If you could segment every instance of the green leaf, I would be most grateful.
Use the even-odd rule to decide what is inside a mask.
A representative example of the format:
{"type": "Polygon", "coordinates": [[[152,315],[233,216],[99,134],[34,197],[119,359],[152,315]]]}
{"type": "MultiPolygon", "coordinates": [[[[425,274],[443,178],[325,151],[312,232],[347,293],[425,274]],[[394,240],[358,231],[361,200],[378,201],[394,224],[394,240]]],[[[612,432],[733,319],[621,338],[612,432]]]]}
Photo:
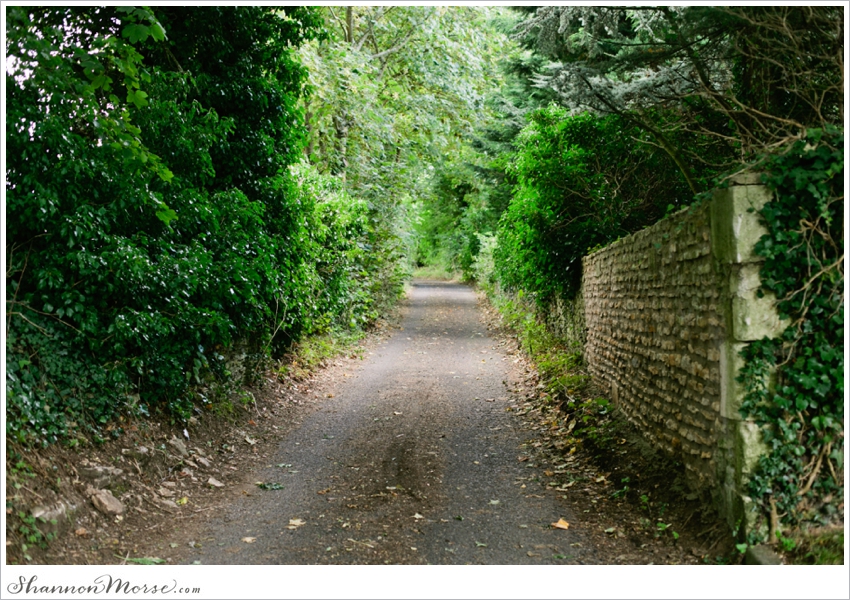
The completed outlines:
{"type": "Polygon", "coordinates": [[[122,31],[122,36],[129,39],[130,42],[134,44],[146,40],[151,33],[150,28],[144,25],[138,24],[129,24],[122,31]]]}
{"type": "Polygon", "coordinates": [[[157,557],[149,557],[133,558],[123,557],[119,555],[115,554],[115,557],[131,563],[143,565],[155,565],[164,564],[167,562],[165,560],[157,557]]]}
{"type": "Polygon", "coordinates": [[[173,178],[173,173],[167,168],[161,165],[157,172],[158,176],[165,182],[170,182],[173,178]]]}
{"type": "Polygon", "coordinates": [[[285,488],[282,484],[275,482],[267,483],[269,482],[264,482],[256,484],[260,489],[267,490],[280,490],[285,488]]]}
{"type": "Polygon", "coordinates": [[[155,214],[157,218],[170,227],[172,221],[178,218],[177,213],[172,209],[166,206],[162,206],[164,207],[158,209],[155,214]]]}
{"type": "Polygon", "coordinates": [[[151,35],[155,41],[162,41],[166,39],[166,34],[164,29],[161,24],[157,22],[152,25],[150,29],[151,35]]]}
{"type": "Polygon", "coordinates": [[[102,87],[107,90],[112,79],[102,74],[97,76],[93,79],[91,84],[94,89],[98,89],[102,87]]]}
{"type": "Polygon", "coordinates": [[[141,108],[148,105],[147,99],[148,95],[146,92],[139,90],[128,91],[127,102],[132,102],[137,108],[141,108]]]}

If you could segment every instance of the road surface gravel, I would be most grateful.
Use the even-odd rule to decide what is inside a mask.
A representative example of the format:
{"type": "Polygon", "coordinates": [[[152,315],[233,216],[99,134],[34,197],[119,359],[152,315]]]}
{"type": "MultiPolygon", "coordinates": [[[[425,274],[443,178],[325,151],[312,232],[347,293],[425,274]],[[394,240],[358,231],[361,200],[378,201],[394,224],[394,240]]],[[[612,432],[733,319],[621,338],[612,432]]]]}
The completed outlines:
{"type": "Polygon", "coordinates": [[[561,496],[543,491],[521,446],[531,435],[512,410],[507,375],[515,358],[500,351],[479,314],[475,293],[468,287],[447,282],[415,281],[400,329],[373,349],[366,359],[352,366],[325,399],[283,436],[275,451],[222,516],[203,525],[194,537],[199,541],[179,559],[185,563],[232,564],[597,564],[602,562],[579,531],[551,527],[560,519],[573,524],[576,519],[561,496]]]}

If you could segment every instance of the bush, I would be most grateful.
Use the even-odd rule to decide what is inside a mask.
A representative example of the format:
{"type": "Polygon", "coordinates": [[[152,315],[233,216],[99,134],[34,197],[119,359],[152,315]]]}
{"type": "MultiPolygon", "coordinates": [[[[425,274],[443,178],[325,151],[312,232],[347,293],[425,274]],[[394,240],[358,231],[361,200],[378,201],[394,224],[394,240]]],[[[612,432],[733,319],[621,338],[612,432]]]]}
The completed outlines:
{"type": "Polygon", "coordinates": [[[577,292],[581,275],[581,258],[589,249],[635,231],[662,218],[670,207],[679,207],[691,203],[692,197],[688,186],[667,154],[640,142],[646,136],[639,129],[616,116],[596,117],[587,114],[571,117],[565,109],[553,105],[530,114],[529,123],[519,137],[518,148],[510,170],[517,181],[514,197],[500,221],[495,261],[497,277],[506,288],[525,289],[543,305],[557,295],[569,300],[577,292]]]}
{"type": "Polygon", "coordinates": [[[359,208],[346,215],[301,193],[287,169],[299,154],[301,137],[295,105],[305,72],[294,60],[291,45],[317,32],[310,9],[287,9],[287,20],[275,8],[235,7],[138,9],[130,7],[32,7],[11,9],[7,26],[8,152],[13,155],[7,164],[7,436],[24,444],[55,442],[79,428],[96,431],[122,413],[145,414],[155,410],[183,420],[190,415],[195,398],[191,384],[228,379],[222,351],[238,341],[250,340],[254,355],[290,343],[347,302],[337,273],[317,248],[328,244],[332,256],[348,253],[359,208]],[[326,296],[314,292],[329,285],[326,296]]]}

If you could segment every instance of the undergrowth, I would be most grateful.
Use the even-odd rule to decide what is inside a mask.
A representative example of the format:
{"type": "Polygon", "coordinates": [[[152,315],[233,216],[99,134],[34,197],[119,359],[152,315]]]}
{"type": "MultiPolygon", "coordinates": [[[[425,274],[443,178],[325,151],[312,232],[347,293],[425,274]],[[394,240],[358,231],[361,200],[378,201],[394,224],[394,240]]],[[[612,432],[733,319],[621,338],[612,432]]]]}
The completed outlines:
{"type": "Polygon", "coordinates": [[[785,555],[787,560],[793,564],[822,565],[837,565],[844,564],[844,531],[837,529],[833,529],[822,532],[818,532],[802,535],[795,539],[780,538],[780,541],[785,541],[785,555]]]}
{"type": "Polygon", "coordinates": [[[438,280],[451,281],[457,281],[461,279],[461,275],[459,273],[449,270],[445,266],[437,264],[432,265],[426,265],[417,267],[412,274],[413,278],[438,280]]]}
{"type": "Polygon", "coordinates": [[[515,335],[522,349],[535,362],[540,378],[540,395],[541,407],[544,412],[552,410],[561,412],[566,418],[572,437],[571,442],[578,444],[590,442],[602,448],[613,440],[613,424],[608,417],[612,406],[607,398],[593,396],[590,377],[584,369],[584,361],[581,353],[571,348],[569,343],[552,334],[537,316],[534,305],[526,301],[525,294],[521,291],[514,296],[491,294],[491,300],[501,315],[503,322],[515,335]]]}
{"type": "Polygon", "coordinates": [[[362,358],[363,352],[358,343],[366,334],[362,331],[335,330],[307,338],[295,344],[291,352],[285,356],[276,369],[278,376],[303,379],[335,357],[346,354],[362,358]]]}

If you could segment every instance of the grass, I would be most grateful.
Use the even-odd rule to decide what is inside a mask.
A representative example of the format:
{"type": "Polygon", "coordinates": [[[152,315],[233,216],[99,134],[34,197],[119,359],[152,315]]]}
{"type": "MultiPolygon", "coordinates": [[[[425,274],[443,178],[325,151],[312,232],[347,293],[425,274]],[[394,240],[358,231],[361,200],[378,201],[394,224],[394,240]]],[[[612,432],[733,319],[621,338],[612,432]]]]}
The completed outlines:
{"type": "Polygon", "coordinates": [[[417,267],[412,274],[413,278],[449,281],[459,281],[462,276],[458,273],[447,270],[444,266],[438,265],[427,265],[425,266],[417,267]]]}
{"type": "Polygon", "coordinates": [[[844,565],[844,531],[839,529],[830,529],[801,535],[794,540],[793,547],[790,551],[786,553],[786,557],[792,564],[819,565],[844,565]]]}
{"type": "Polygon", "coordinates": [[[362,355],[362,350],[357,348],[357,344],[365,335],[361,330],[354,331],[332,331],[310,337],[297,343],[290,354],[282,361],[278,368],[278,374],[299,379],[303,378],[323,365],[329,360],[345,353],[362,355]]]}
{"type": "MultiPolygon", "coordinates": [[[[334,358],[345,354],[362,358],[363,350],[358,347],[358,343],[366,334],[360,329],[354,330],[333,330],[306,338],[295,344],[291,349],[275,366],[274,370],[281,379],[290,378],[297,380],[302,380],[334,358]]],[[[245,409],[257,404],[253,393],[231,383],[227,385],[212,386],[202,397],[206,406],[214,415],[224,420],[235,422],[241,409],[245,409]]]]}
{"type": "Polygon", "coordinates": [[[580,352],[571,349],[565,341],[552,334],[537,317],[533,309],[524,302],[521,294],[515,298],[496,296],[492,300],[507,326],[514,331],[522,348],[536,364],[546,393],[551,402],[559,402],[563,407],[576,401],[586,389],[591,379],[583,370],[583,358],[580,352]]]}

